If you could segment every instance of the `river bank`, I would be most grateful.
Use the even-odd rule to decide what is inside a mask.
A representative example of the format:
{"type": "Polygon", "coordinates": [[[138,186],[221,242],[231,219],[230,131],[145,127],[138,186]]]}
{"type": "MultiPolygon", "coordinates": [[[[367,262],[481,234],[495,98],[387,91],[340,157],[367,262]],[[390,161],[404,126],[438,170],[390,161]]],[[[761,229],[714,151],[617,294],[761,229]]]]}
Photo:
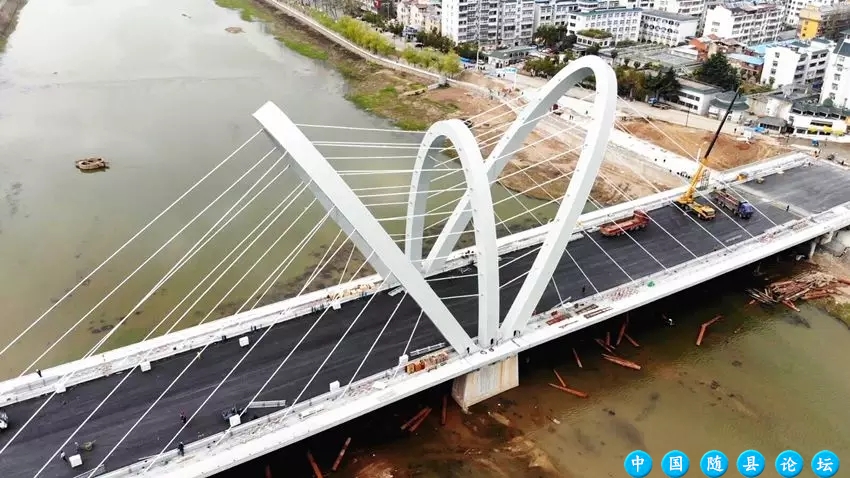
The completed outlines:
{"type": "MultiPolygon", "coordinates": [[[[218,5],[239,11],[243,21],[258,20],[264,22],[278,41],[295,52],[330,66],[344,76],[348,85],[346,98],[363,110],[390,120],[403,130],[424,130],[436,121],[454,118],[465,119],[474,117],[473,132],[478,138],[484,156],[490,152],[502,134],[516,117],[514,110],[504,104],[513,94],[497,84],[490,85],[491,96],[458,87],[450,87],[424,90],[433,79],[420,77],[373,63],[336,44],[299,20],[258,0],[217,0],[218,5]]],[[[561,135],[557,139],[544,137],[536,131],[530,135],[500,177],[499,183],[512,191],[537,199],[549,201],[562,196],[568,183],[567,179],[577,160],[583,138],[561,135]],[[539,164],[544,157],[556,159],[539,164]]],[[[681,185],[675,178],[649,174],[649,180],[633,171],[641,166],[637,161],[629,168],[623,168],[614,161],[605,161],[602,171],[606,178],[597,180],[590,197],[600,205],[611,205],[681,185]]]]}
{"type": "Polygon", "coordinates": [[[6,45],[6,41],[13,31],[14,31],[17,21],[18,14],[23,6],[27,3],[27,0],[6,0],[4,1],[0,1],[0,52],[4,51],[6,45]]]}
{"type": "MultiPolygon", "coordinates": [[[[617,335],[622,320],[613,319],[520,355],[520,386],[463,412],[448,398],[445,420],[442,424],[443,397],[451,391],[447,383],[224,474],[235,477],[259,473],[268,464],[273,476],[312,477],[306,457],[309,450],[323,472],[329,471],[347,437],[352,440],[336,476],[351,478],[592,478],[621,475],[625,454],[639,448],[659,457],[671,449],[680,449],[694,459],[710,449],[721,449],[732,461],[740,452],[754,447],[768,457],[790,447],[808,457],[823,448],[843,449],[850,445],[850,432],[833,422],[834,413],[841,413],[850,375],[844,366],[850,332],[835,318],[821,312],[816,303],[801,303],[799,313],[780,305],[772,307],[749,306],[745,290],[813,269],[813,264],[796,262],[791,250],[777,261],[765,260],[757,276],[752,268],[745,268],[630,313],[628,333],[641,347],[625,342],[615,348],[618,354],[643,366],[639,372],[604,361],[594,338],[617,335]],[[432,407],[430,415],[413,432],[399,427],[424,407],[432,407]],[[579,398],[549,386],[559,381],[553,369],[572,388],[589,393],[589,398],[579,398]],[[700,324],[718,315],[724,317],[711,327],[699,347],[694,344],[700,324]],[[662,318],[662,314],[675,319],[672,328],[662,318]],[[803,394],[787,393],[791,387],[808,391],[803,394]],[[582,361],[579,367],[572,353],[573,348],[582,361]]],[[[814,263],[830,258],[819,254],[814,263]]]]}

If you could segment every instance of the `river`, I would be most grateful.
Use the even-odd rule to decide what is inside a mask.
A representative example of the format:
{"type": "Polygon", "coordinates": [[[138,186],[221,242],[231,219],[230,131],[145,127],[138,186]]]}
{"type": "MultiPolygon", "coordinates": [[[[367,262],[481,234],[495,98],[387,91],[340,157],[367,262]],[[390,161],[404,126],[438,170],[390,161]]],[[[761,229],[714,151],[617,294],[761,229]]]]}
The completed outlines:
{"type": "MultiPolygon", "coordinates": [[[[259,129],[250,114],[266,101],[275,101],[298,123],[389,128],[388,122],[361,112],[344,99],[345,83],[335,71],[283,48],[257,24],[246,23],[209,0],[29,0],[0,60],[0,306],[4,345],[200,177],[259,129]],[[73,168],[74,159],[100,155],[113,163],[108,172],[84,175],[73,168]],[[224,32],[231,25],[245,29],[240,35],[224,32]]],[[[326,469],[344,435],[355,437],[342,476],[353,476],[358,464],[377,459],[421,477],[549,476],[527,463],[544,456],[559,477],[623,476],[622,457],[634,448],[645,448],[656,457],[675,447],[690,453],[694,471],[701,452],[720,447],[733,461],[744,448],[759,448],[770,460],[784,448],[797,448],[808,459],[817,449],[850,450],[850,433],[841,418],[850,388],[848,330],[809,305],[800,314],[810,327],[786,310],[769,313],[745,307],[741,292],[745,280],[740,275],[660,305],[678,321],[674,328],[651,326],[634,334],[644,347],[630,356],[646,368],[639,374],[591,358],[592,345],[582,348],[586,370],[575,369],[565,341],[531,354],[519,387],[483,406],[510,422],[509,428],[533,441],[533,450],[522,456],[507,452],[501,431],[491,443],[479,440],[492,425],[471,428],[464,425],[490,419],[482,411],[464,419],[455,409],[449,416],[466,441],[455,445],[436,424],[423,426],[421,435],[386,444],[372,443],[362,423],[311,442],[326,469]],[[545,387],[556,365],[572,386],[592,393],[584,402],[545,387]],[[704,347],[693,347],[697,325],[718,313],[727,317],[713,328],[704,347]]],[[[263,138],[255,142],[201,186],[0,357],[0,376],[12,376],[25,368],[143,260],[271,147],[263,138]]],[[[143,337],[229,250],[297,184],[287,173],[139,309],[104,348],[130,343],[143,337]]],[[[37,364],[40,368],[79,356],[115,325],[248,186],[244,182],[85,320],[37,364]]],[[[237,308],[325,213],[316,206],[221,305],[215,304],[288,224],[281,220],[225,277],[177,326],[183,327],[237,308]]],[[[411,159],[377,160],[375,156],[412,155],[411,149],[325,148],[327,155],[372,158],[333,161],[337,169],[409,168],[411,159]]],[[[305,129],[311,138],[329,141],[419,142],[412,134],[305,129]]],[[[325,227],[280,282],[302,275],[336,236],[337,228],[325,227]]],[[[408,174],[350,176],[353,187],[406,186],[408,174]]],[[[371,419],[393,428],[418,408],[420,397],[371,419]]],[[[286,471],[307,465],[301,447],[277,464],[275,476],[296,476],[286,471]]],[[[507,218],[539,203],[506,201],[498,213],[507,218]]],[[[375,210],[386,218],[405,214],[402,205],[375,210]]],[[[642,312],[648,324],[658,320],[660,308],[642,312]]],[[[158,330],[162,332],[184,314],[182,308],[158,330]]],[[[311,199],[304,196],[292,209],[299,213],[311,199]]],[[[403,222],[387,224],[391,233],[403,232],[403,222]]],[[[508,196],[497,186],[496,201],[508,196]]],[[[284,294],[282,285],[271,296],[284,294]]]]}
{"type": "MultiPolygon", "coordinates": [[[[344,78],[322,63],[293,53],[264,32],[263,25],[241,21],[238,13],[216,6],[212,0],[124,0],[32,0],[22,9],[17,27],[0,59],[0,206],[0,303],[5,344],[222,159],[260,129],[250,115],[266,101],[274,101],[298,123],[388,129],[390,123],[360,111],[345,99],[344,78]],[[83,174],[74,169],[74,160],[94,156],[105,157],[113,166],[104,173],[83,174]],[[228,33],[226,27],[244,28],[244,33],[228,33]]],[[[36,364],[39,368],[78,357],[104,336],[278,157],[269,157],[60,342],[55,341],[144,260],[269,150],[271,143],[261,136],[202,184],[1,356],[0,377],[18,373],[54,343],[53,350],[36,364]]],[[[239,279],[313,198],[306,192],[194,307],[187,308],[230,263],[226,263],[155,332],[197,324],[215,307],[208,321],[237,309],[326,214],[316,203],[242,283],[239,279]],[[237,282],[239,286],[217,307],[220,298],[237,282]]],[[[263,193],[117,330],[104,349],[142,339],[228,252],[299,183],[293,173],[287,172],[263,193]]],[[[323,141],[397,143],[404,148],[322,147],[327,157],[361,158],[332,160],[338,170],[358,171],[366,169],[409,170],[420,134],[304,128],[310,138],[323,141]]],[[[338,233],[338,227],[324,226],[281,277],[264,302],[284,295],[285,283],[309,270],[338,233]]],[[[376,193],[404,193],[410,173],[345,176],[352,188],[401,187],[376,193]]],[[[498,211],[505,220],[539,204],[535,200],[504,201],[498,211]]],[[[398,218],[406,213],[403,204],[372,207],[377,216],[398,218]]],[[[433,188],[448,188],[463,180],[461,173],[435,182],[433,188]]],[[[428,202],[431,208],[457,198],[457,192],[448,192],[428,202]]],[[[405,202],[403,195],[367,199],[369,203],[405,202]]],[[[403,233],[403,220],[384,222],[391,234],[403,233]]],[[[528,215],[516,219],[512,229],[534,222],[528,215]]],[[[493,188],[495,201],[509,196],[500,186],[493,188]]],[[[534,212],[542,219],[552,212],[545,207],[534,212]]],[[[266,182],[284,167],[280,163],[266,178],[266,182]]]]}

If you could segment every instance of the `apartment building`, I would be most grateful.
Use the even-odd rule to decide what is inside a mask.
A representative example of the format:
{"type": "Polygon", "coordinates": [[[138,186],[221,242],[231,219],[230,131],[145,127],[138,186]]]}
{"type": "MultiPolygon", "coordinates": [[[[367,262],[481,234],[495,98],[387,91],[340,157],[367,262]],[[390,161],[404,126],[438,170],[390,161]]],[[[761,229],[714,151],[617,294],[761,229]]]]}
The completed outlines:
{"type": "Polygon", "coordinates": [[[721,3],[721,0],[655,0],[653,8],[663,11],[674,13],[699,17],[703,16],[707,10],[721,3]]]}
{"type": "Polygon", "coordinates": [[[441,1],[437,0],[402,0],[396,4],[396,20],[402,25],[412,27],[420,31],[430,31],[434,30],[441,31],[441,21],[440,17],[441,9],[441,1]]]}
{"type": "Polygon", "coordinates": [[[850,4],[846,3],[839,3],[827,6],[822,6],[815,3],[811,5],[801,8],[799,12],[798,38],[802,40],[810,40],[817,37],[840,41],[844,35],[840,33],[850,27],[850,4]]]}
{"type": "Polygon", "coordinates": [[[763,43],[774,40],[782,25],[783,19],[783,10],[778,4],[763,2],[737,2],[735,3],[725,3],[715,6],[707,12],[705,20],[705,34],[715,35],[720,38],[733,39],[748,45],[763,43]]]}
{"type": "Polygon", "coordinates": [[[829,40],[819,39],[809,41],[792,40],[753,46],[751,50],[756,54],[764,59],[764,64],[759,82],[766,85],[771,85],[775,88],[791,85],[807,85],[816,90],[820,89],[824,81],[829,53],[835,47],[835,43],[829,40]]]}
{"type": "Polygon", "coordinates": [[[845,109],[849,106],[848,101],[850,98],[850,39],[845,39],[830,52],[827,59],[827,64],[820,99],[821,103],[830,100],[834,106],[845,109]]]}
{"type": "Polygon", "coordinates": [[[605,46],[593,41],[595,34],[587,34],[587,32],[604,31],[610,33],[610,43],[615,43],[626,40],[638,42],[641,13],[641,8],[615,7],[613,8],[599,8],[571,13],[568,25],[568,31],[584,37],[593,44],[605,46]],[[585,31],[584,35],[578,34],[585,31]]]}
{"type": "Polygon", "coordinates": [[[535,15],[534,19],[535,29],[539,26],[543,25],[564,26],[568,25],[570,13],[579,11],[578,1],[574,0],[539,0],[535,2],[535,15]]]}
{"type": "Polygon", "coordinates": [[[443,0],[441,16],[442,33],[458,43],[479,41],[486,46],[514,46],[531,42],[535,26],[535,0],[443,0]]]}
{"type": "Polygon", "coordinates": [[[676,46],[687,41],[688,37],[692,37],[696,35],[699,22],[699,18],[694,16],[675,13],[658,10],[647,9],[642,11],[639,23],[639,29],[638,40],[642,42],[648,42],[662,44],[670,46],[676,46]]]}
{"type": "Polygon", "coordinates": [[[817,9],[837,5],[842,2],[839,0],[785,0],[783,5],[785,18],[784,21],[787,25],[796,26],[800,24],[801,19],[800,15],[803,9],[810,8],[817,9]]]}

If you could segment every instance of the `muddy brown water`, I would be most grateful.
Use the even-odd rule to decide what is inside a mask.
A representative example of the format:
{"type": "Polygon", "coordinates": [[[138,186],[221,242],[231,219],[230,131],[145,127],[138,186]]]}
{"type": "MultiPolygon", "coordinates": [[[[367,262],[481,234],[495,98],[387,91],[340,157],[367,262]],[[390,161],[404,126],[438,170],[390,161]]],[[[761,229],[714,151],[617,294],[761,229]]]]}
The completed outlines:
{"type": "MultiPolygon", "coordinates": [[[[241,21],[237,12],[218,7],[212,0],[126,0],[31,0],[22,8],[17,26],[0,58],[0,319],[3,347],[139,229],[260,128],[250,115],[266,101],[274,101],[298,123],[389,129],[387,121],[366,114],[344,99],[345,80],[323,63],[292,53],[264,31],[263,25],[241,21]],[[83,175],[73,167],[75,159],[102,156],[112,164],[108,171],[83,175]],[[243,28],[243,33],[228,33],[229,26],[243,28]]],[[[54,350],[35,365],[41,368],[79,356],[107,334],[278,157],[270,157],[58,343],[59,338],[120,281],[271,148],[262,136],[208,179],[0,357],[0,378],[18,374],[52,344],[54,350]]],[[[315,204],[244,280],[239,279],[312,199],[306,192],[205,295],[201,295],[229,263],[223,265],[157,329],[157,335],[175,324],[177,329],[237,311],[253,293],[326,213],[315,204]],[[239,285],[219,304],[219,299],[235,284],[239,285]]],[[[286,172],[149,299],[115,333],[104,349],[139,341],[297,185],[296,175],[286,172]]],[[[326,156],[354,158],[331,160],[339,170],[410,169],[421,135],[304,128],[312,140],[395,143],[404,149],[321,147],[326,156]]],[[[372,208],[382,218],[403,217],[410,173],[345,176],[353,188],[395,187],[370,193],[404,193],[396,196],[366,198],[367,203],[396,203],[372,208]]],[[[340,230],[334,226],[322,227],[262,301],[267,303],[293,292],[292,283],[310,271],[340,230]]],[[[541,204],[531,199],[507,200],[499,206],[499,216],[506,220],[541,204]]],[[[449,188],[462,181],[462,173],[433,182],[433,188],[449,188]]],[[[538,224],[528,214],[510,221],[512,230],[538,224]]],[[[429,200],[430,208],[458,197],[455,190],[429,200]]],[[[404,233],[404,221],[395,220],[383,223],[392,234],[404,233]]],[[[510,197],[502,187],[493,187],[495,200],[510,197]]],[[[324,285],[336,283],[333,273],[318,276],[324,285]]],[[[534,211],[542,221],[551,215],[551,207],[534,211]]],[[[265,177],[267,182],[282,169],[282,164],[265,177]]],[[[439,220],[452,209],[443,207],[439,220]]]]}

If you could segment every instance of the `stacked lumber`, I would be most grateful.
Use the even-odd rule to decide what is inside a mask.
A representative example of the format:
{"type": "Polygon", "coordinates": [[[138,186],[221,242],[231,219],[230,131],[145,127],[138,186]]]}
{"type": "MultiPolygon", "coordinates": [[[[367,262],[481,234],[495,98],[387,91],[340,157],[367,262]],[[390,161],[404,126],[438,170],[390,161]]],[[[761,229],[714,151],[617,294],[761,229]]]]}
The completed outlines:
{"type": "Polygon", "coordinates": [[[448,353],[443,351],[422,358],[413,362],[408,363],[405,367],[406,372],[409,374],[413,374],[420,371],[433,368],[446,362],[449,357],[448,353]]]}
{"type": "Polygon", "coordinates": [[[836,277],[820,272],[812,272],[799,275],[789,280],[778,281],[770,284],[763,290],[751,289],[746,291],[754,300],[763,304],[782,304],[792,309],[797,310],[793,303],[799,300],[813,300],[828,297],[838,293],[839,284],[850,285],[850,280],[836,277]]]}

